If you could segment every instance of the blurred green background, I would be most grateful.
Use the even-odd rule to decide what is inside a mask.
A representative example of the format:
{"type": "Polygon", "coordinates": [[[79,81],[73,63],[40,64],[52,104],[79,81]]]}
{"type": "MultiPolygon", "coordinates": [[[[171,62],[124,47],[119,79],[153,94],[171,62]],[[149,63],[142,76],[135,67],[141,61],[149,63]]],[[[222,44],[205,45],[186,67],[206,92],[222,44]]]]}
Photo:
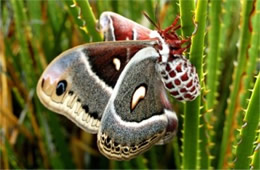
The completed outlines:
{"type": "Polygon", "coordinates": [[[189,0],[103,0],[99,1],[89,0],[0,0],[0,74],[1,78],[0,87],[0,169],[50,168],[69,169],[116,169],[180,169],[241,168],[260,168],[259,157],[259,147],[260,143],[259,130],[260,99],[259,94],[259,75],[260,37],[259,33],[260,23],[260,0],[243,0],[239,1],[231,0],[214,0],[210,1],[202,0],[193,1],[189,0]],[[103,11],[113,11],[129,18],[149,28],[154,29],[144,16],[142,11],[146,11],[154,21],[157,17],[163,29],[169,26],[178,14],[181,19],[179,23],[183,26],[177,32],[183,39],[192,36],[191,51],[186,54],[199,71],[202,89],[202,95],[195,102],[181,103],[171,99],[173,106],[179,118],[178,133],[172,142],[163,146],[155,146],[147,152],[130,161],[112,161],[101,155],[98,150],[96,143],[96,136],[86,133],[64,117],[49,111],[38,100],[35,90],[37,81],[47,64],[62,52],[77,45],[97,41],[102,41],[102,36],[95,30],[95,22],[103,11]],[[193,36],[192,34],[196,26],[197,31],[193,36]]]}

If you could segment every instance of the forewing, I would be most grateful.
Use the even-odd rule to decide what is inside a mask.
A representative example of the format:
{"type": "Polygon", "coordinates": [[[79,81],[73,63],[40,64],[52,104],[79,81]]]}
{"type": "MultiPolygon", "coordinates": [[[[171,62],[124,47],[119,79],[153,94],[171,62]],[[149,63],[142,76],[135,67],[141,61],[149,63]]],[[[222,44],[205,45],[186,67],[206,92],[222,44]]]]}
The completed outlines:
{"type": "Polygon", "coordinates": [[[53,61],[49,65],[44,72],[39,80],[37,87],[37,93],[39,98],[44,105],[51,110],[67,117],[87,132],[93,133],[97,133],[102,115],[106,105],[112,93],[115,84],[121,72],[134,54],[140,49],[151,45],[153,42],[139,42],[127,41],[129,42],[97,43],[82,45],[69,50],[61,54],[53,61]],[[119,63],[112,62],[116,57],[119,63]],[[121,66],[117,69],[119,64],[121,66]]]}
{"type": "Polygon", "coordinates": [[[99,31],[103,33],[105,41],[109,41],[128,40],[147,40],[151,39],[150,34],[153,31],[133,21],[118,14],[111,12],[103,12],[100,17],[99,20],[97,27],[99,31]]]}

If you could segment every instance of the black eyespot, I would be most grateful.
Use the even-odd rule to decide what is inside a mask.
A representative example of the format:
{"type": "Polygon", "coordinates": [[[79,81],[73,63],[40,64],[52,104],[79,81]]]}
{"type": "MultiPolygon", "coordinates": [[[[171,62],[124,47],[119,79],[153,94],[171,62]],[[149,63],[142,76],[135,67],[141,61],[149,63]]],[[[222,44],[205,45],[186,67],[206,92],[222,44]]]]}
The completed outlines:
{"type": "Polygon", "coordinates": [[[66,90],[67,86],[67,84],[66,80],[62,80],[58,82],[56,89],[56,95],[59,96],[63,94],[66,90]]]}
{"type": "Polygon", "coordinates": [[[124,153],[128,153],[129,152],[129,148],[127,147],[126,146],[123,150],[124,153]]]}

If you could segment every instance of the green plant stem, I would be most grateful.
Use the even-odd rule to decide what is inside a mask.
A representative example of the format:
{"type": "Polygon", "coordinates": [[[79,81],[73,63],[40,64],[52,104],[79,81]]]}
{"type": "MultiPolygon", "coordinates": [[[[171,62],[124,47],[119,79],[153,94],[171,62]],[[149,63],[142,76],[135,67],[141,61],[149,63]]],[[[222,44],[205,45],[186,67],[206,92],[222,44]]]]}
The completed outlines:
{"type": "MultiPolygon", "coordinates": [[[[45,112],[44,110],[46,110],[40,103],[38,99],[35,99],[36,111],[36,112],[40,127],[41,127],[41,131],[43,134],[42,140],[43,140],[46,151],[48,155],[48,160],[50,163],[52,168],[57,169],[65,168],[64,167],[62,157],[59,155],[58,154],[55,150],[56,145],[53,144],[53,137],[51,131],[52,126],[49,126],[48,121],[46,117],[49,114],[55,114],[48,111],[45,112]],[[45,114],[42,114],[43,113],[45,114]]],[[[58,128],[61,129],[62,129],[62,127],[58,128]]]]}
{"type": "MultiPolygon", "coordinates": [[[[201,110],[200,125],[201,125],[199,130],[200,140],[199,144],[200,150],[200,158],[198,162],[199,162],[199,169],[209,169],[211,166],[211,161],[212,157],[210,152],[211,140],[209,132],[210,134],[210,129],[209,129],[211,125],[210,125],[208,120],[206,118],[207,114],[211,114],[210,113],[208,110],[207,104],[204,100],[206,99],[202,98],[201,110]]],[[[203,82],[203,86],[201,92],[203,95],[204,93],[205,86],[203,82]]]]}
{"type": "Polygon", "coordinates": [[[19,59],[23,67],[22,69],[24,70],[26,82],[28,86],[30,89],[34,88],[34,85],[36,81],[34,72],[33,72],[31,67],[33,66],[31,56],[29,52],[28,46],[26,38],[26,29],[27,25],[24,24],[28,21],[27,20],[24,10],[24,3],[23,1],[19,1],[11,0],[11,3],[13,7],[14,13],[15,24],[17,39],[18,37],[19,44],[21,48],[20,51],[21,55],[19,59]]]}
{"type": "Polygon", "coordinates": [[[54,152],[52,156],[56,158],[56,165],[61,166],[58,168],[70,168],[75,167],[70,156],[69,158],[68,155],[70,154],[70,150],[65,146],[68,146],[68,142],[63,134],[60,122],[59,121],[57,115],[51,115],[55,113],[49,112],[47,112],[46,117],[47,115],[47,120],[49,124],[49,129],[55,145],[53,146],[55,146],[54,150],[51,151],[54,152]]]}
{"type": "MultiPolygon", "coordinates": [[[[198,151],[199,131],[199,121],[201,97],[200,96],[195,99],[195,100],[191,102],[187,102],[185,109],[184,118],[184,131],[183,156],[183,160],[182,164],[184,169],[193,169],[197,168],[197,155],[198,151]]],[[[207,1],[202,0],[198,0],[200,1],[197,1],[197,7],[196,12],[195,21],[198,25],[197,32],[192,38],[192,42],[190,55],[190,59],[191,63],[196,67],[196,69],[201,83],[202,75],[202,60],[204,44],[205,26],[206,21],[207,5],[207,1]]]]}
{"type": "Polygon", "coordinates": [[[155,0],[147,0],[145,4],[146,6],[148,15],[150,16],[153,21],[156,21],[154,9],[154,6],[155,0]]]}
{"type": "Polygon", "coordinates": [[[144,170],[148,169],[145,163],[145,158],[141,155],[139,156],[135,159],[138,167],[138,169],[143,169],[144,170]]]}
{"type": "MultiPolygon", "coordinates": [[[[1,146],[6,148],[2,148],[6,150],[5,151],[8,157],[8,162],[9,162],[11,166],[10,168],[13,169],[20,169],[24,168],[22,167],[21,166],[18,161],[19,161],[19,159],[8,140],[6,137],[7,136],[3,136],[1,140],[1,142],[4,142],[2,143],[3,145],[1,146]]],[[[1,157],[3,153],[2,154],[3,151],[1,147],[0,148],[0,149],[1,152],[0,153],[1,155],[1,157]]],[[[0,167],[3,168],[1,164],[0,163],[0,167]]]]}
{"type": "MultiPolygon", "coordinates": [[[[247,100],[250,96],[251,92],[248,89],[252,88],[252,82],[253,78],[257,63],[257,60],[259,60],[260,48],[260,30],[259,32],[260,24],[260,1],[258,0],[255,4],[257,13],[256,11],[255,15],[256,14],[252,20],[253,26],[252,38],[251,42],[251,46],[248,54],[249,58],[246,69],[246,75],[243,81],[243,93],[240,99],[240,104],[242,108],[243,109],[247,107],[247,100]]],[[[242,109],[239,115],[243,115],[243,111],[242,109]]]]}
{"type": "Polygon", "coordinates": [[[180,8],[181,23],[182,29],[182,34],[185,38],[187,36],[191,36],[194,30],[193,15],[194,17],[194,1],[192,0],[179,0],[180,8]]]}
{"type": "Polygon", "coordinates": [[[80,12],[81,10],[82,19],[85,20],[86,27],[90,35],[93,39],[94,42],[98,41],[102,41],[101,35],[96,31],[96,19],[91,7],[88,1],[89,0],[81,0],[76,2],[78,3],[78,4],[81,9],[80,12]]]}
{"type": "Polygon", "coordinates": [[[73,18],[74,22],[78,25],[79,30],[83,38],[86,42],[89,42],[90,38],[86,31],[83,31],[85,30],[80,28],[83,27],[83,23],[84,24],[82,20],[78,18],[78,15],[79,11],[78,13],[79,8],[78,10],[79,7],[73,5],[73,0],[64,0],[64,3],[66,3],[68,9],[70,14],[73,18]]]}
{"type": "MultiPolygon", "coordinates": [[[[257,132],[257,128],[259,124],[260,112],[260,108],[259,104],[260,100],[260,93],[259,89],[260,83],[260,76],[258,72],[258,76],[256,81],[255,86],[252,92],[251,98],[249,101],[248,106],[244,120],[244,125],[242,126],[241,137],[240,142],[237,147],[236,154],[237,160],[236,158],[235,167],[237,169],[242,169],[249,168],[250,158],[253,149],[253,145],[257,132]]],[[[259,1],[253,5],[257,6],[256,7],[256,15],[254,16],[252,21],[253,25],[253,30],[252,34],[251,47],[249,50],[249,60],[246,72],[247,74],[244,82],[244,89],[246,90],[242,96],[240,101],[242,107],[245,107],[247,103],[246,102],[249,97],[250,93],[248,89],[249,89],[252,82],[253,77],[253,73],[255,70],[257,62],[257,57],[259,57],[260,51],[260,36],[259,32],[260,22],[259,23],[260,17],[260,1],[259,1]]],[[[256,168],[257,165],[252,167],[256,168]]],[[[244,115],[241,113],[240,111],[241,115],[244,115]]]]}
{"type": "Polygon", "coordinates": [[[60,32],[61,32],[61,28],[63,19],[63,15],[61,13],[57,13],[56,11],[58,7],[60,7],[58,3],[58,1],[54,0],[49,0],[51,1],[47,1],[48,7],[48,16],[54,32],[55,36],[60,32]]]}
{"type": "Polygon", "coordinates": [[[37,0],[36,1],[26,0],[28,1],[27,6],[28,6],[28,10],[30,17],[30,21],[31,21],[30,23],[34,37],[35,35],[37,39],[38,38],[39,38],[41,34],[41,27],[43,23],[42,23],[41,19],[42,15],[39,11],[41,10],[41,1],[37,0]]]}
{"type": "Polygon", "coordinates": [[[248,108],[244,119],[244,123],[242,127],[241,134],[241,139],[237,147],[236,154],[235,170],[236,169],[245,169],[249,168],[250,161],[250,157],[252,153],[253,149],[253,144],[256,137],[258,124],[259,124],[260,112],[260,104],[259,106],[260,98],[260,74],[258,74],[256,82],[253,90],[252,95],[249,101],[248,108]]]}
{"type": "Polygon", "coordinates": [[[207,104],[209,109],[213,109],[213,108],[216,103],[217,88],[218,82],[219,62],[220,58],[219,53],[219,49],[220,29],[220,25],[221,5],[221,1],[219,0],[212,0],[210,6],[210,13],[209,17],[210,21],[210,28],[208,33],[209,43],[209,50],[207,58],[207,90],[209,90],[206,97],[207,97],[207,104]]]}
{"type": "Polygon", "coordinates": [[[251,35],[249,31],[249,17],[252,10],[253,5],[253,1],[244,1],[242,15],[242,24],[240,38],[238,59],[237,66],[235,69],[233,77],[233,82],[231,88],[231,94],[229,99],[228,100],[228,106],[226,114],[226,119],[224,127],[224,130],[222,138],[220,153],[220,155],[217,168],[219,169],[223,168],[224,161],[226,157],[227,148],[228,148],[232,134],[233,130],[232,129],[232,125],[234,118],[237,101],[242,75],[244,71],[246,61],[246,57],[249,43],[251,35]]]}
{"type": "Polygon", "coordinates": [[[110,2],[110,6],[112,7],[112,11],[116,12],[117,14],[119,11],[119,2],[118,1],[110,0],[112,1],[108,1],[110,2]]]}
{"type": "Polygon", "coordinates": [[[148,159],[151,160],[148,162],[150,162],[147,166],[146,168],[153,169],[157,169],[158,168],[158,164],[157,160],[158,158],[156,153],[156,149],[158,148],[154,147],[150,150],[149,151],[149,155],[148,159]]]}
{"type": "Polygon", "coordinates": [[[236,45],[237,39],[234,44],[232,39],[236,38],[239,32],[237,26],[239,15],[234,18],[232,16],[234,11],[239,8],[239,1],[225,0],[222,5],[222,9],[223,17],[221,21],[221,27],[219,45],[219,49],[220,63],[219,67],[221,72],[220,75],[219,82],[221,82],[218,92],[220,95],[217,99],[218,101],[217,108],[215,104],[214,113],[214,118],[216,118],[214,124],[214,133],[211,135],[214,146],[212,149],[212,153],[216,158],[212,161],[215,168],[216,166],[219,155],[220,143],[222,135],[225,118],[225,111],[227,104],[227,100],[229,96],[230,91],[229,87],[230,83],[231,85],[233,68],[234,68],[233,63],[237,49],[236,45]],[[235,34],[230,35],[231,32],[235,34]]]}
{"type": "Polygon", "coordinates": [[[42,63],[41,60],[41,56],[39,53],[40,43],[39,39],[41,38],[41,28],[43,24],[43,23],[41,20],[42,15],[41,14],[39,11],[41,10],[41,1],[36,0],[32,1],[28,0],[29,2],[27,3],[29,15],[30,15],[30,26],[32,34],[29,35],[32,45],[33,43],[32,47],[34,52],[34,57],[36,61],[37,67],[37,74],[38,76],[39,72],[42,72],[45,63],[42,63]]]}
{"type": "Polygon", "coordinates": [[[250,165],[252,169],[260,169],[260,160],[259,162],[260,158],[260,133],[258,133],[258,138],[256,142],[256,146],[254,150],[254,152],[252,156],[252,161],[251,165],[250,165]]]}
{"type": "Polygon", "coordinates": [[[180,156],[180,149],[178,144],[178,140],[177,135],[173,140],[172,144],[173,146],[174,161],[176,166],[176,169],[180,169],[181,167],[181,162],[179,154],[180,156]]]}

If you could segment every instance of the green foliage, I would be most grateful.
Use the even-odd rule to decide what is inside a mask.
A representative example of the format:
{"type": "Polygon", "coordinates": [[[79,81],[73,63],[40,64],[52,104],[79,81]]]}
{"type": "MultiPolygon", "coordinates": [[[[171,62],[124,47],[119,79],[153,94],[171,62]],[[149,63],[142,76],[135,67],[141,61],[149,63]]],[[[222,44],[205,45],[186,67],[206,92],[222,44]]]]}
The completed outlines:
{"type": "Polygon", "coordinates": [[[251,158],[250,157],[253,152],[253,145],[256,137],[257,129],[259,122],[260,118],[260,114],[259,113],[255,113],[255,111],[260,110],[259,100],[260,96],[260,74],[258,74],[258,75],[255,86],[253,90],[252,94],[244,120],[244,123],[241,130],[241,139],[237,147],[236,153],[236,157],[235,168],[238,169],[245,169],[249,167],[250,160],[251,158]]]}
{"type": "Polygon", "coordinates": [[[239,1],[221,0],[208,1],[204,0],[173,0],[169,1],[149,0],[101,0],[97,1],[77,0],[1,0],[0,5],[0,124],[0,169],[52,168],[69,169],[81,168],[104,169],[177,169],[246,168],[254,168],[259,169],[259,145],[260,141],[259,122],[260,113],[259,102],[259,89],[260,83],[259,72],[260,36],[259,32],[260,0],[239,1]],[[153,20],[159,19],[160,25],[164,28],[170,25],[178,14],[180,18],[181,29],[176,32],[184,39],[191,37],[191,45],[185,54],[195,66],[200,78],[201,88],[201,94],[195,101],[183,103],[178,102],[172,99],[174,108],[179,118],[179,126],[175,139],[169,144],[162,146],[155,146],[149,151],[130,161],[121,162],[109,160],[100,154],[96,145],[96,136],[84,132],[64,117],[49,111],[40,103],[35,92],[36,84],[42,72],[49,62],[62,52],[77,45],[95,41],[102,41],[102,35],[96,31],[95,26],[97,19],[103,11],[114,11],[148,27],[154,28],[146,19],[141,12],[146,11],[153,20]]]}
{"type": "Polygon", "coordinates": [[[208,35],[209,50],[207,58],[207,83],[206,81],[207,86],[207,90],[209,90],[208,94],[207,95],[207,99],[208,109],[212,109],[216,103],[216,97],[218,81],[219,61],[220,60],[219,49],[220,43],[219,45],[220,31],[220,25],[221,5],[221,1],[215,1],[217,0],[211,2],[209,14],[210,24],[209,28],[208,35]]]}
{"type": "Polygon", "coordinates": [[[231,92],[230,96],[228,100],[228,106],[226,112],[226,117],[224,129],[222,139],[218,168],[221,168],[224,164],[227,154],[226,155],[227,148],[231,143],[230,139],[233,137],[232,131],[232,127],[236,113],[236,107],[240,107],[241,106],[237,106],[237,101],[243,74],[245,71],[245,67],[247,56],[247,52],[251,36],[251,33],[249,28],[250,20],[250,15],[252,12],[255,1],[245,1],[242,7],[242,20],[241,31],[239,41],[239,50],[237,62],[234,70],[233,77],[233,81],[231,85],[231,92]]]}
{"type": "MultiPolygon", "coordinates": [[[[187,102],[186,104],[184,116],[184,132],[183,137],[184,135],[183,142],[183,169],[195,169],[197,166],[198,155],[199,133],[199,128],[200,102],[201,98],[200,96],[191,102],[187,102]]],[[[204,36],[206,24],[207,1],[199,0],[197,6],[195,17],[195,22],[201,24],[197,26],[197,32],[192,38],[192,43],[190,53],[190,58],[191,62],[196,68],[200,81],[200,83],[203,75],[202,72],[202,61],[204,41],[204,36]]],[[[189,20],[192,24],[192,18],[185,18],[187,19],[182,19],[182,23],[189,23],[183,20],[189,20]]],[[[187,32],[189,35],[190,31],[184,31],[184,35],[187,32]]],[[[185,7],[185,3],[179,7],[185,7]]],[[[190,0],[191,6],[194,3],[190,0]]]]}

